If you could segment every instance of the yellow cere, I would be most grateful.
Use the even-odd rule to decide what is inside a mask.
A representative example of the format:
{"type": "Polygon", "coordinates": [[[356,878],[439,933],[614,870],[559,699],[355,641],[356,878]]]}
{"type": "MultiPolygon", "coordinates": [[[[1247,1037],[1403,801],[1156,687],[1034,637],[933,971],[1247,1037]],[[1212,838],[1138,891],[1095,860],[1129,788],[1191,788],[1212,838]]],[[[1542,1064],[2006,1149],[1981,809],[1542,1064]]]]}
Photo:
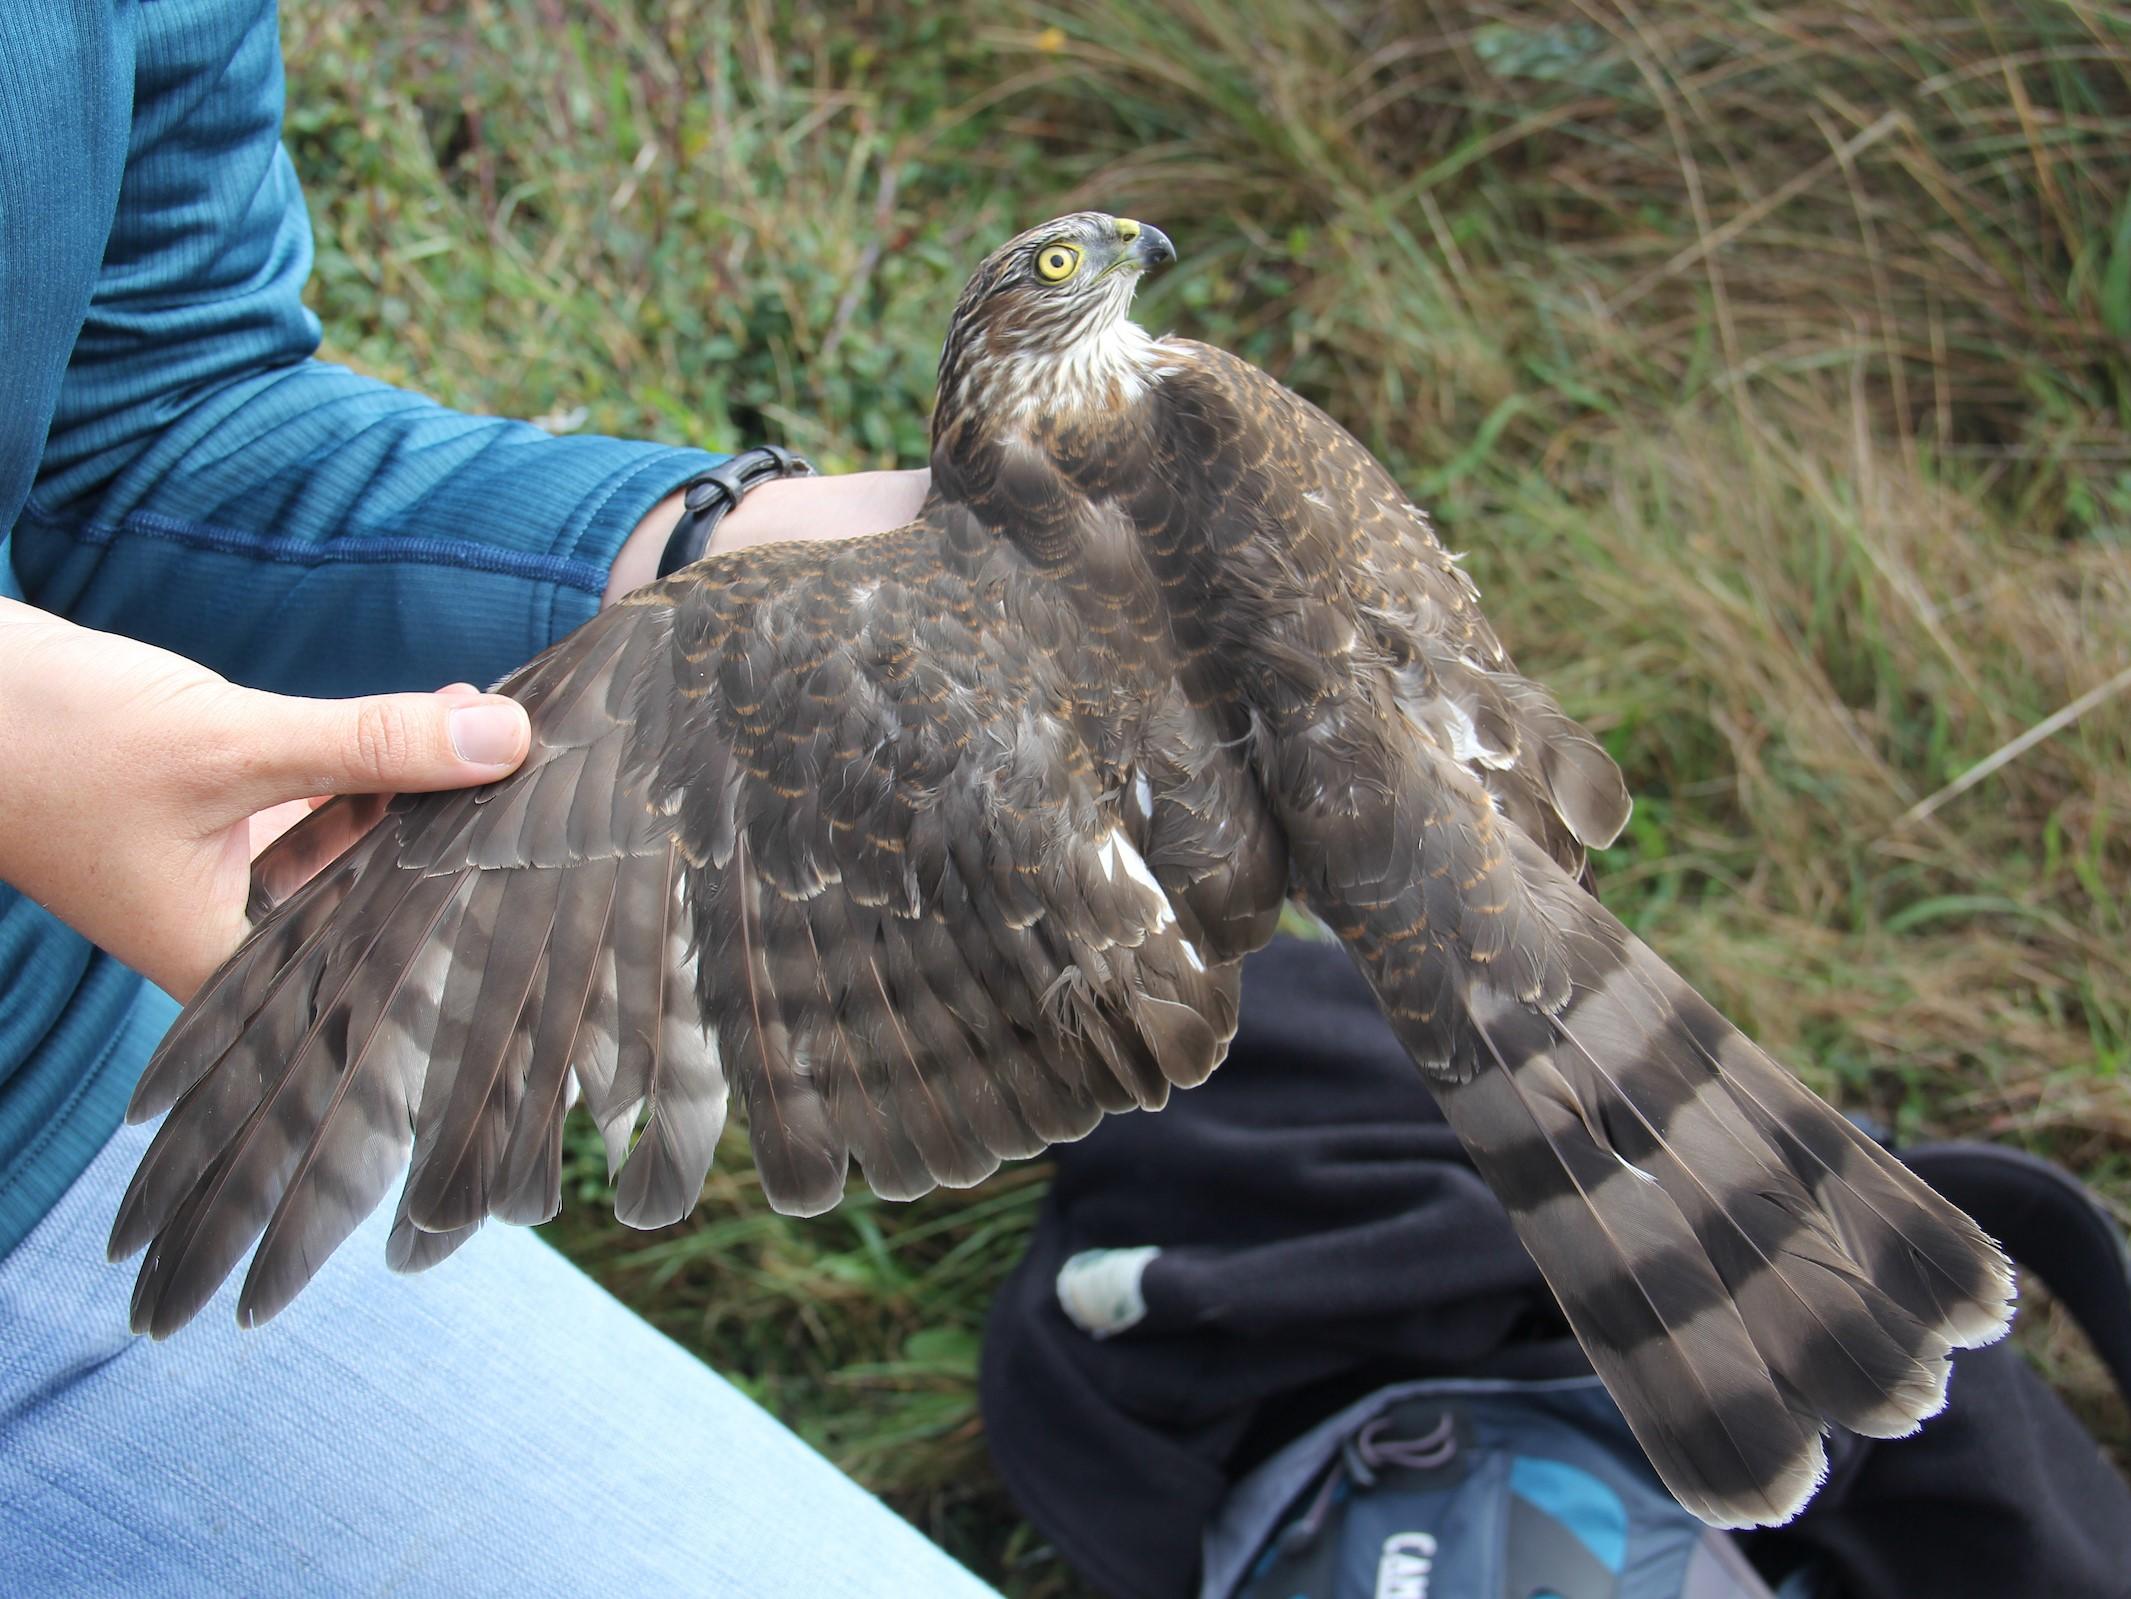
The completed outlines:
{"type": "Polygon", "coordinates": [[[1133,219],[1121,218],[1116,220],[1116,233],[1120,241],[1129,243],[1137,238],[1141,231],[1141,224],[1133,219]]]}

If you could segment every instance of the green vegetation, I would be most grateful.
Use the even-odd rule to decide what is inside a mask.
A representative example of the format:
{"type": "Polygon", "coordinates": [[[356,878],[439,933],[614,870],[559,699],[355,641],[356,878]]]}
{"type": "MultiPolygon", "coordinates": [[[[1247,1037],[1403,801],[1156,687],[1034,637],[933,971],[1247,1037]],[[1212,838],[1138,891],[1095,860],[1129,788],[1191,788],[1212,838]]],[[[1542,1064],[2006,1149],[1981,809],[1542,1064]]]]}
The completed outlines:
{"type": "MultiPolygon", "coordinates": [[[[959,279],[994,241],[1037,218],[1084,204],[1146,217],[1175,236],[1184,261],[1144,298],[1144,320],[1238,348],[1318,400],[1380,452],[1465,550],[1505,639],[1609,743],[1641,797],[1633,828],[1599,871],[1607,900],[1822,1090],[1900,1129],[2008,1139],[2062,1158],[2131,1210],[2131,8],[2067,0],[1537,1],[1216,0],[836,7],[489,0],[410,7],[289,0],[290,139],[319,227],[318,306],[337,356],[465,407],[722,446],[773,436],[840,467],[922,461],[933,359],[959,279]]],[[[1016,1257],[1043,1189],[1040,1166],[909,1207],[853,1201],[809,1224],[769,1215],[736,1144],[690,1223],[646,1237],[599,1219],[604,1167],[585,1141],[558,1243],[1013,1594],[1083,1591],[1009,1508],[986,1467],[972,1377],[990,1287],[1016,1257]]],[[[2074,1340],[2050,1314],[2029,1315],[2028,1348],[2122,1440],[2074,1340]]]]}

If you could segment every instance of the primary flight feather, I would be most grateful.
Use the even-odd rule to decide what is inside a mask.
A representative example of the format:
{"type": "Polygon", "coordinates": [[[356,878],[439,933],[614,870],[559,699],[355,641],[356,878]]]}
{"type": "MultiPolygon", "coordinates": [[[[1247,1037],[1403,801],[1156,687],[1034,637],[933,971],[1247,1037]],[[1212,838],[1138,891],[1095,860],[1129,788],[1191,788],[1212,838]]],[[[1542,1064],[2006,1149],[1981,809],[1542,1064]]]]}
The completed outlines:
{"type": "Polygon", "coordinates": [[[2006,1261],[1974,1226],[1736,1031],[1579,885],[1587,852],[1618,834],[1630,802],[1613,761],[1502,649],[1465,574],[1384,470],[1335,422],[1244,361],[1198,342],[1149,336],[1127,317],[1137,277],[1174,254],[1158,230],[1087,212],[1030,229],[984,261],[955,307],[940,365],[930,496],[917,522],[875,537],[763,547],[709,559],[626,597],[503,683],[530,711],[533,752],[513,777],[481,790],[398,798],[352,851],[291,893],[311,849],[301,827],[259,861],[252,936],[191,1003],[146,1070],[130,1114],[168,1112],[116,1218],[114,1256],[144,1247],[133,1325],[161,1336],[191,1318],[256,1243],[238,1314],[253,1324],[280,1310],[407,1168],[388,1249],[407,1270],[439,1261],[489,1216],[534,1223],[559,1209],[563,1116],[579,1097],[604,1133],[624,1222],[660,1226],[694,1206],[735,1089],[771,1203],[805,1215],[837,1203],[853,1156],[884,1198],[964,1184],[1212,1072],[1235,1025],[1238,967],[1293,896],[1344,940],[1669,1488],[1715,1524],[1784,1521],[1818,1485],[1828,1424],[1880,1437],[1906,1433],[1943,1404],[1949,1351],[2002,1333],[2013,1287],[2006,1261]]]}

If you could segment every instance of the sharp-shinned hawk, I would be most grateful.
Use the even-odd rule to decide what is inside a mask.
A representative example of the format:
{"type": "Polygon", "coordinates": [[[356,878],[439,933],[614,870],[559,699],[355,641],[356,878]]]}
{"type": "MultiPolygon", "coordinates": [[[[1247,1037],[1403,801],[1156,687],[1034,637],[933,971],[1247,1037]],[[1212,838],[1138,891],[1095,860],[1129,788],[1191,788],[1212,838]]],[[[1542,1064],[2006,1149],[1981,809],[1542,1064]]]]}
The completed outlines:
{"type": "Polygon", "coordinates": [[[1620,832],[1630,801],[1613,761],[1502,648],[1468,578],[1386,471],[1338,424],[1249,364],[1205,344],[1147,334],[1127,316],[1138,277],[1174,252],[1153,227],[1080,213],[1023,233],[985,260],[956,305],[940,365],[930,497],[916,523],[872,538],[768,546],[711,558],[626,597],[503,683],[531,712],[533,751],[515,776],[481,790],[397,798],[358,846],[299,888],[304,827],[259,860],[252,937],[195,999],[147,1069],[131,1113],[170,1111],[117,1217],[114,1254],[148,1247],[132,1306],[136,1327],[164,1335],[191,1318],[258,1240],[238,1313],[249,1324],[280,1310],[410,1163],[390,1250],[408,1269],[440,1260],[487,1217],[537,1223],[559,1209],[563,1115],[578,1095],[605,1134],[624,1222],[669,1224],[695,1205],[735,1086],[770,1202],[795,1214],[835,1205],[852,1156],[885,1198],[967,1183],[1212,1072],[1235,1025],[1238,961],[1267,940],[1291,895],[1345,941],[1670,1489],[1716,1524],[1784,1521],[1824,1474],[1823,1428],[1900,1435],[1943,1404],[1950,1348],[1994,1339],[2008,1322],[2011,1275],[1988,1238],[1727,1023],[1579,884],[1586,853],[1620,832]]]}

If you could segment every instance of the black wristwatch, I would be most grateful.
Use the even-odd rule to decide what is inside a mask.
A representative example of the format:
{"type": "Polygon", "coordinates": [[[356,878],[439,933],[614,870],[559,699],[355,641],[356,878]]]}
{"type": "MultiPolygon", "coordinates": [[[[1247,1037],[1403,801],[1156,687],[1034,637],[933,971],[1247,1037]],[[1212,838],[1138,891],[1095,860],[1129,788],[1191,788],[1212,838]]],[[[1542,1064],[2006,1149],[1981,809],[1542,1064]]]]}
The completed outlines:
{"type": "Polygon", "coordinates": [[[771,479],[814,475],[814,467],[804,458],[780,446],[762,445],[739,452],[718,466],[693,477],[683,486],[684,510],[668,538],[657,569],[656,577],[663,578],[703,558],[715,527],[751,488],[771,479]]]}

